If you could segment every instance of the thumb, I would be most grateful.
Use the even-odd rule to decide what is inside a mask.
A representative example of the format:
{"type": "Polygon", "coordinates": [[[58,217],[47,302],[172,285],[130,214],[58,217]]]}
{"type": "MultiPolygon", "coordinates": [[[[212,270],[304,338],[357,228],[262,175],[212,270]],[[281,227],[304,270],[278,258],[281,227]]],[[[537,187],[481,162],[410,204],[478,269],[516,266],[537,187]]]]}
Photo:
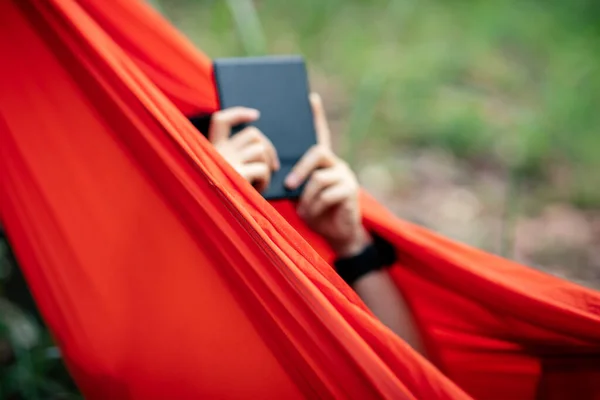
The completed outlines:
{"type": "Polygon", "coordinates": [[[320,95],[316,93],[311,93],[309,97],[313,113],[315,127],[317,136],[317,140],[318,144],[322,145],[328,148],[331,148],[330,130],[328,124],[326,117],[325,112],[320,95]]]}

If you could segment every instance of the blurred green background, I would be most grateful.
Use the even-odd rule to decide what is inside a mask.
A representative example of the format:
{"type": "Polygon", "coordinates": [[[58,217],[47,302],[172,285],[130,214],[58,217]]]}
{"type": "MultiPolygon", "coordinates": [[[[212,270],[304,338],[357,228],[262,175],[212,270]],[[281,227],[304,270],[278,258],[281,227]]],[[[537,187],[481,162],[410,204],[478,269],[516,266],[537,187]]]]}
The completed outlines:
{"type": "MultiPolygon", "coordinates": [[[[312,88],[324,97],[338,152],[351,162],[363,185],[398,215],[460,240],[592,287],[600,288],[600,145],[600,3],[592,0],[449,1],[437,0],[151,0],[152,4],[212,58],[243,55],[300,53],[307,58],[312,88]]],[[[70,398],[74,390],[46,333],[30,317],[0,296],[0,398],[23,399],[70,398]]],[[[0,249],[0,294],[13,266],[5,244],[0,249]]]]}
{"type": "Polygon", "coordinates": [[[594,244],[600,243],[600,127],[600,18],[600,3],[588,0],[457,1],[425,0],[306,0],[289,2],[278,0],[153,0],[154,5],[212,58],[243,55],[300,53],[305,56],[310,69],[311,87],[323,96],[336,139],[336,149],[351,162],[364,186],[397,214],[456,239],[592,286],[600,286],[600,255],[594,244]]]}

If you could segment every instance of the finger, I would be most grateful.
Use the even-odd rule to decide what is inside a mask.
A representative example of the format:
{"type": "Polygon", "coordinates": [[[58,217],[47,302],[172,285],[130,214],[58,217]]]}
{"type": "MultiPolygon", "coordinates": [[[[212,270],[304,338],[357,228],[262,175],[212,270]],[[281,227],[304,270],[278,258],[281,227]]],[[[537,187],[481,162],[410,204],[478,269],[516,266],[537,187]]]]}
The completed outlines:
{"type": "Polygon", "coordinates": [[[253,143],[243,148],[239,152],[239,158],[242,163],[262,162],[270,165],[271,157],[268,153],[267,147],[265,143],[261,142],[256,142],[258,143],[253,143]]]}
{"type": "Polygon", "coordinates": [[[212,115],[210,124],[208,137],[210,142],[214,144],[228,139],[231,133],[231,128],[242,123],[246,123],[254,121],[259,118],[259,114],[258,110],[242,107],[233,107],[223,110],[217,111],[212,115]]]}
{"type": "Polygon", "coordinates": [[[270,183],[271,176],[271,172],[268,165],[262,162],[256,162],[254,163],[244,164],[241,169],[241,175],[247,180],[252,183],[259,192],[262,192],[267,189],[270,183]]]}
{"type": "Polygon", "coordinates": [[[317,145],[309,149],[300,160],[292,169],[292,170],[285,180],[285,184],[288,189],[296,189],[301,183],[305,181],[314,170],[318,168],[327,168],[335,165],[336,161],[335,155],[327,148],[321,145],[317,145]]]}
{"type": "Polygon", "coordinates": [[[277,152],[274,145],[272,143],[267,137],[263,135],[266,148],[271,160],[270,165],[272,170],[275,171],[279,170],[281,165],[280,162],[277,152]]]}
{"type": "Polygon", "coordinates": [[[253,143],[264,143],[266,153],[269,158],[268,162],[273,171],[280,169],[280,164],[277,153],[273,144],[257,127],[247,127],[240,132],[231,139],[232,145],[236,148],[241,149],[253,143]]]}
{"type": "Polygon", "coordinates": [[[352,198],[354,192],[350,185],[342,184],[338,184],[325,189],[311,202],[304,212],[303,216],[310,219],[313,219],[318,217],[331,208],[342,204],[352,198]]]}
{"type": "Polygon", "coordinates": [[[253,126],[249,126],[240,131],[240,132],[230,139],[230,142],[233,147],[239,149],[253,143],[260,142],[262,137],[264,136],[261,131],[257,128],[253,126]]]}
{"type": "Polygon", "coordinates": [[[328,148],[332,148],[331,147],[330,131],[325,112],[321,98],[317,93],[311,93],[309,97],[313,113],[315,128],[317,136],[317,142],[322,145],[328,148]]]}
{"type": "Polygon", "coordinates": [[[305,211],[320,193],[323,190],[333,185],[340,183],[343,179],[343,175],[339,168],[330,168],[316,171],[310,177],[306,186],[303,190],[297,209],[299,214],[304,214],[305,211]]]}

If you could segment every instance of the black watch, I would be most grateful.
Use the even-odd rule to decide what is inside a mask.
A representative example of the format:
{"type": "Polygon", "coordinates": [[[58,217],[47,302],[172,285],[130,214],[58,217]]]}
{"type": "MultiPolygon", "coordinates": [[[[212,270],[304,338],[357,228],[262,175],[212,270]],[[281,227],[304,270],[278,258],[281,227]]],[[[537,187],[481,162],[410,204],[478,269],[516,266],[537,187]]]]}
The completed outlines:
{"type": "Polygon", "coordinates": [[[395,248],[386,240],[375,234],[371,234],[373,239],[371,243],[355,256],[343,258],[339,258],[333,263],[338,274],[347,284],[351,286],[360,278],[370,272],[375,271],[394,264],[397,258],[395,248]]]}

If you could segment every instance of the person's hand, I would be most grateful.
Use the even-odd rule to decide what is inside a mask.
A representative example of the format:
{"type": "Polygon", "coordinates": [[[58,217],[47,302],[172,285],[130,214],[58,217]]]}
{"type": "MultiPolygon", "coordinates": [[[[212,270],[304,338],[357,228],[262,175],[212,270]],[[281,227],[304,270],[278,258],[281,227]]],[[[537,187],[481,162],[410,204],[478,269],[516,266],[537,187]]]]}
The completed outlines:
{"type": "Polygon", "coordinates": [[[295,189],[308,179],[299,201],[297,211],[299,215],[311,229],[323,237],[331,246],[338,256],[347,257],[359,254],[369,242],[369,238],[363,226],[358,197],[359,186],[356,177],[347,164],[332,152],[330,142],[330,134],[321,100],[318,95],[312,94],[310,98],[313,111],[318,140],[318,144],[310,149],[294,167],[286,179],[285,184],[290,189],[295,189]]]}
{"type": "Polygon", "coordinates": [[[239,174],[256,187],[259,192],[268,188],[272,171],[279,170],[280,164],[274,147],[265,135],[256,128],[251,126],[244,129],[232,137],[231,128],[239,124],[252,122],[258,119],[260,113],[256,110],[240,107],[234,107],[216,112],[212,115],[208,136],[209,140],[221,155],[239,174]]]}

